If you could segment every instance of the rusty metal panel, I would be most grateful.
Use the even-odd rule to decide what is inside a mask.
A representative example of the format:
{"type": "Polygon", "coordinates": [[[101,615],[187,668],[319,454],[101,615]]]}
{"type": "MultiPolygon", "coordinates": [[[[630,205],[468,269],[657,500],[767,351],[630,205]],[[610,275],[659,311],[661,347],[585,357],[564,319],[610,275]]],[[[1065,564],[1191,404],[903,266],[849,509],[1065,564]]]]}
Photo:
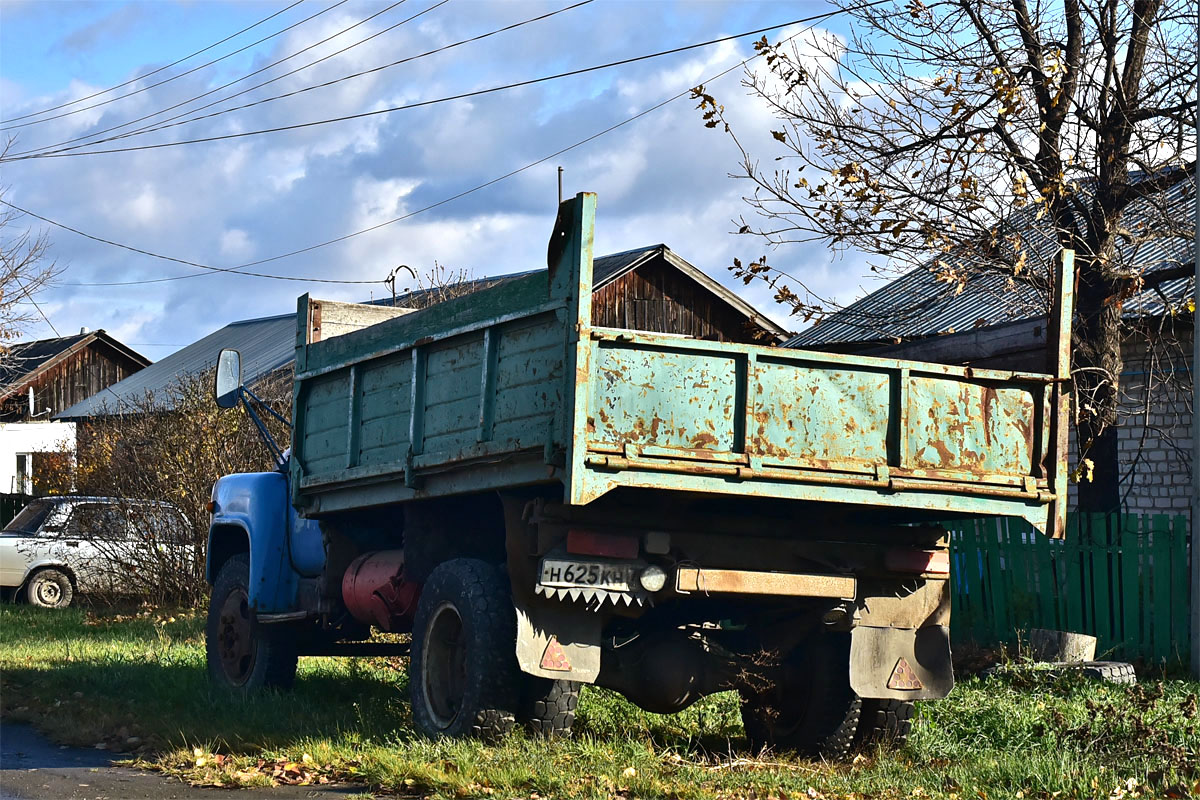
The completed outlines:
{"type": "Polygon", "coordinates": [[[871,469],[875,463],[886,463],[888,456],[888,426],[894,412],[892,397],[896,374],[884,370],[831,368],[818,364],[802,364],[773,360],[764,355],[755,360],[756,367],[748,382],[752,395],[748,451],[772,463],[793,463],[822,468],[871,469]]]}
{"type": "Polygon", "coordinates": [[[939,470],[982,474],[1024,476],[1033,474],[1034,432],[1038,410],[1032,387],[1007,387],[989,382],[918,377],[912,378],[907,389],[908,428],[905,466],[914,469],[939,470]]]}
{"type": "Polygon", "coordinates": [[[594,351],[592,364],[591,401],[587,423],[589,441],[600,446],[607,444],[622,452],[625,446],[643,446],[696,451],[695,456],[703,459],[705,452],[731,452],[739,447],[738,430],[740,409],[736,404],[737,366],[732,356],[718,353],[705,354],[608,346],[604,343],[594,351]]]}
{"type": "Polygon", "coordinates": [[[745,594],[854,599],[856,590],[856,580],[853,576],[821,574],[783,573],[741,570],[680,567],[676,573],[676,590],[685,593],[745,594]]]}

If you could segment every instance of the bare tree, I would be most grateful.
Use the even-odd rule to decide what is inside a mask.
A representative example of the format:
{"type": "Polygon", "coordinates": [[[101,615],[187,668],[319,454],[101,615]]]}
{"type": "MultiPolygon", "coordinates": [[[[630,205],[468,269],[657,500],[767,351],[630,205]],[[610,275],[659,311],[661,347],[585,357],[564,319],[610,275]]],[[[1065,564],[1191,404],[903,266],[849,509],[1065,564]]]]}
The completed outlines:
{"type": "MultiPolygon", "coordinates": [[[[20,336],[27,327],[41,316],[33,298],[52,281],[59,271],[53,259],[49,257],[50,242],[45,232],[36,233],[20,224],[21,214],[6,205],[0,205],[0,365],[7,355],[7,344],[20,336]]],[[[0,186],[0,200],[4,200],[7,190],[0,186]]],[[[9,145],[5,144],[0,159],[8,151],[9,145]]]]}
{"type": "MultiPolygon", "coordinates": [[[[1195,155],[1196,3],[1179,0],[912,0],[881,4],[860,0],[836,0],[852,21],[850,36],[813,35],[770,45],[765,38],[755,45],[769,68],[746,76],[743,84],[772,107],[780,122],[772,134],[783,153],[766,169],[743,146],[739,177],[754,187],[745,198],[759,219],[740,221],[740,232],[779,245],[813,238],[885,257],[877,272],[930,268],[950,291],[959,291],[982,272],[999,273],[1009,287],[1034,287],[1045,314],[1056,249],[1075,249],[1078,278],[1074,357],[1077,431],[1081,454],[1094,466],[1094,480],[1080,484],[1081,508],[1108,511],[1118,496],[1115,429],[1120,395],[1122,304],[1139,292],[1191,274],[1191,263],[1161,264],[1161,239],[1192,236],[1192,220],[1174,212],[1181,193],[1195,191],[1188,178],[1195,155]]],[[[766,279],[779,299],[810,319],[828,312],[831,306],[792,277],[778,273],[764,258],[731,268],[747,281],[766,279]]],[[[720,127],[738,141],[717,100],[700,87],[694,91],[709,127],[720,127]]]]}
{"type": "MultiPolygon", "coordinates": [[[[125,582],[118,593],[135,593],[154,601],[196,602],[207,593],[204,569],[209,517],[205,505],[218,478],[229,473],[274,470],[271,455],[259,439],[256,428],[242,407],[222,411],[212,400],[212,372],[202,375],[182,377],[165,389],[131,400],[116,400],[86,422],[80,422],[75,458],[60,465],[69,474],[47,477],[74,486],[77,494],[124,498],[144,516],[147,501],[178,507],[187,522],[183,530],[163,524],[171,543],[184,545],[184,549],[159,547],[162,531],[147,525],[136,529],[135,547],[124,541],[118,547],[105,539],[105,531],[95,530],[92,542],[106,559],[118,566],[125,582]]],[[[286,419],[291,414],[291,369],[282,369],[258,382],[253,390],[286,419]]],[[[288,447],[291,430],[266,414],[268,428],[282,447],[288,447]]]]}

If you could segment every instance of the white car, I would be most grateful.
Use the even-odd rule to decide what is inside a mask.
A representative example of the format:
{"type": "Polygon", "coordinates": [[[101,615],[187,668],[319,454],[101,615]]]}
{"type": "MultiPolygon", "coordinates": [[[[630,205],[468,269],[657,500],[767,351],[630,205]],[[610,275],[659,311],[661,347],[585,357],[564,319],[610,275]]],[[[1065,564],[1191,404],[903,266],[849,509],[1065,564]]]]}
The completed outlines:
{"type": "Polygon", "coordinates": [[[98,497],[64,496],[39,498],[28,504],[0,533],[0,587],[7,591],[17,590],[30,604],[51,608],[66,608],[77,593],[101,592],[115,594],[136,593],[143,582],[136,579],[142,571],[148,574],[156,567],[186,565],[192,557],[188,523],[178,507],[164,502],[98,497]]]}

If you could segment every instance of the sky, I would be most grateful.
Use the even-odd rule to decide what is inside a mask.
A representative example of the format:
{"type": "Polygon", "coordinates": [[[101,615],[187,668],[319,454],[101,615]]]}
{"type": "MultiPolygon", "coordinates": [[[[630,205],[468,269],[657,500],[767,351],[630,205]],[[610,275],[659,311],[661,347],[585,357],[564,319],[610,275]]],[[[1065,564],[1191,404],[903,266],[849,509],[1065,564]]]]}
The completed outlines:
{"type": "MultiPolygon", "coordinates": [[[[747,185],[731,177],[739,156],[729,137],[705,127],[687,96],[574,150],[471,194],[339,243],[246,269],[301,281],[215,273],[101,243],[26,216],[17,225],[48,233],[60,277],[35,299],[47,318],[26,330],[26,340],[101,328],[155,361],[234,320],[289,313],[303,292],[327,299],[365,301],[388,293],[381,281],[401,263],[425,275],[436,265],[479,278],[541,267],[556,208],[557,166],[564,168],[564,193],[597,192],[596,255],[662,243],[794,330],[802,323],[773,302],[765,285],[744,286],[726,269],[736,256],[746,261],[770,252],[771,262],[802,278],[817,291],[846,303],[870,289],[866,259],[816,242],[767,251],[763,242],[734,234],[747,185]],[[372,283],[316,283],[312,278],[372,283]]],[[[196,263],[228,268],[308,247],[426,208],[556,152],[712,77],[753,54],[753,36],[713,46],[511,90],[294,130],[155,149],[15,161],[0,168],[6,201],[98,238],[196,263]]],[[[118,125],[109,137],[189,112],[178,121],[328,82],[564,8],[575,2],[483,2],[465,0],[325,0],[133,2],[5,0],[0,6],[0,121],[0,136],[16,136],[10,154],[41,150],[118,125]],[[393,27],[366,42],[234,99],[216,102],[393,27]],[[251,26],[255,27],[174,66],[162,68],[251,26]],[[245,81],[248,74],[317,44],[245,81]]],[[[291,125],[416,103],[663,50],[831,11],[827,2],[638,2],[598,1],[474,42],[336,84],[94,147],[100,149],[188,140],[291,125]]],[[[749,149],[766,162],[773,157],[770,110],[740,86],[741,69],[708,84],[749,149]]],[[[820,23],[817,33],[845,34],[838,17],[820,23]]],[[[397,289],[415,285],[408,273],[399,273],[397,289]]],[[[768,34],[773,39],[801,30],[795,26],[768,34]]]]}

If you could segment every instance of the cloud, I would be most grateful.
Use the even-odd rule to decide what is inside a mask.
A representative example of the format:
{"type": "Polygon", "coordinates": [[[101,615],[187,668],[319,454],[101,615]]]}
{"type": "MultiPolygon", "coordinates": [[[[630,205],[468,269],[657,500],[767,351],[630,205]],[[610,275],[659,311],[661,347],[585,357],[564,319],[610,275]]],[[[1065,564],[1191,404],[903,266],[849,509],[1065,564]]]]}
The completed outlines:
{"type": "Polygon", "coordinates": [[[128,33],[145,18],[145,7],[137,3],[129,3],[91,23],[72,31],[57,42],[53,48],[55,52],[71,55],[79,54],[108,46],[128,33]]]}
{"type": "MultiPolygon", "coordinates": [[[[108,155],[27,161],[5,167],[13,201],[80,229],[156,252],[224,268],[308,246],[421,209],[530,163],[677,94],[753,53],[749,40],[501,93],[348,122],[200,145],[108,155]]],[[[402,262],[425,273],[435,262],[479,276],[540,267],[554,216],[558,165],[565,167],[565,191],[598,190],[597,254],[662,242],[777,318],[784,318],[763,285],[742,286],[726,269],[733,259],[762,255],[763,242],[734,235],[731,220],[747,210],[740,195],[747,188],[727,175],[737,167],[738,152],[725,134],[704,128],[692,101],[684,98],[606,136],[500,183],[375,232],[252,269],[292,277],[374,281],[360,286],[290,282],[217,274],[135,286],[79,286],[70,284],[154,279],[195,274],[198,270],[101,245],[59,230],[51,231],[56,257],[70,269],[47,297],[59,330],[106,327],[139,342],[189,342],[235,319],[289,312],[302,291],[348,301],[382,296],[384,276],[402,262]]],[[[220,135],[384,108],[580,67],[768,24],[812,6],[595,4],[464,47],[372,75],[155,134],[120,140],[124,144],[220,135]]],[[[238,104],[340,77],[559,7],[540,2],[446,6],[347,53],[234,101],[238,104]]],[[[26,129],[21,147],[40,147],[163,109],[249,71],[225,65],[220,76],[205,70],[98,110],[26,129]]],[[[777,250],[770,258],[830,294],[854,293],[864,267],[852,258],[839,263],[819,242],[777,250]]],[[[744,91],[737,69],[713,86],[750,150],[771,156],[770,111],[744,91]]],[[[253,61],[259,66],[289,54],[380,9],[354,0],[338,11],[259,48],[253,61]]],[[[375,32],[412,13],[402,7],[258,78],[270,77],[375,32]]],[[[119,48],[123,28],[108,17],[107,29],[89,25],[65,36],[80,46],[100,38],[119,48]]],[[[80,86],[64,85],[55,97],[40,96],[5,111],[10,116],[78,97],[80,86]]],[[[159,24],[178,9],[164,2],[133,5],[159,24]]],[[[145,70],[129,52],[129,75],[145,70]]],[[[179,53],[204,44],[180,38],[179,53]]],[[[11,96],[32,98],[35,93],[17,85],[11,96]]]]}

